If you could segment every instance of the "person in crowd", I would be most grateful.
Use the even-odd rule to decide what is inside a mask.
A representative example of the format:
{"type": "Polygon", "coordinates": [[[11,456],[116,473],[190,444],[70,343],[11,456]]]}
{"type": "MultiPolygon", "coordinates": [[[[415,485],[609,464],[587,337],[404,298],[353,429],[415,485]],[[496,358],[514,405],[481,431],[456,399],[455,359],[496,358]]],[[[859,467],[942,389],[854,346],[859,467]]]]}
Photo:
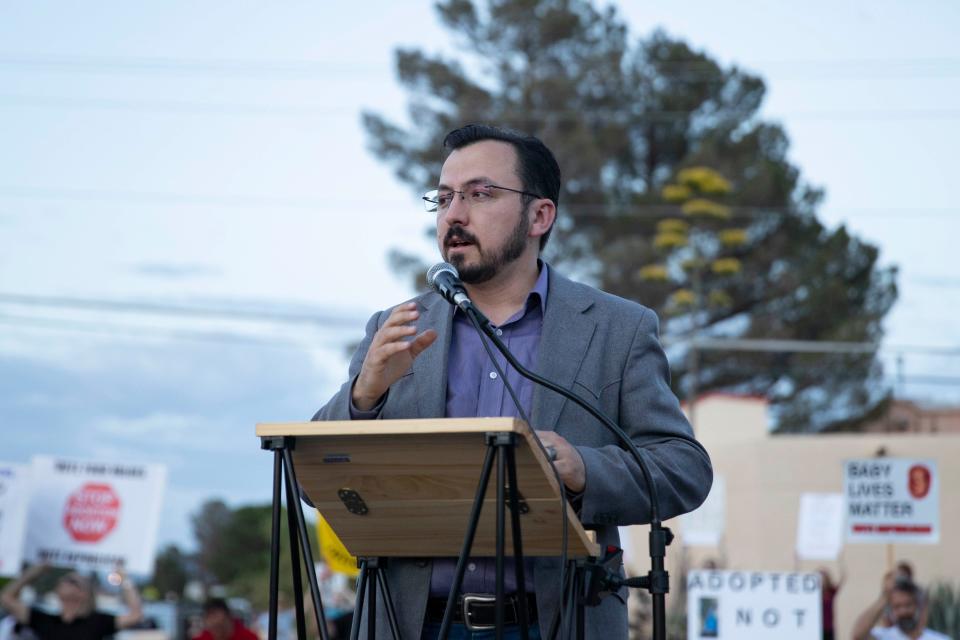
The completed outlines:
{"type": "Polygon", "coordinates": [[[203,610],[203,631],[193,639],[196,640],[259,640],[258,635],[244,625],[242,621],[233,615],[226,601],[221,598],[211,598],[204,603],[203,610]]]}
{"type": "Polygon", "coordinates": [[[857,617],[852,635],[854,640],[951,640],[948,636],[926,628],[922,618],[919,602],[919,588],[910,580],[902,577],[898,579],[895,572],[890,571],[884,577],[880,596],[857,617]],[[892,614],[893,626],[881,626],[881,620],[887,607],[892,614]]]}
{"type": "MultiPolygon", "coordinates": [[[[447,134],[438,188],[423,197],[427,210],[436,215],[436,238],[442,258],[455,267],[473,303],[490,321],[524,366],[562,385],[575,388],[617,423],[644,455],[659,495],[662,520],[696,509],[705,498],[713,480],[708,453],[699,444],[670,387],[668,363],[659,341],[657,315],[646,307],[567,279],[540,257],[555,224],[561,184],[560,168],[553,154],[541,139],[489,125],[467,125],[447,134]]],[[[617,526],[650,522],[650,495],[639,466],[615,436],[576,404],[521,377],[511,366],[498,373],[466,315],[432,292],[374,315],[350,365],[349,377],[340,390],[313,418],[319,420],[526,416],[545,446],[583,524],[596,530],[598,544],[618,546],[617,526]],[[516,391],[516,403],[507,392],[507,383],[516,391]]],[[[447,595],[453,586],[455,559],[393,559],[385,567],[403,638],[432,638],[438,635],[447,595]]],[[[511,564],[507,570],[506,637],[519,637],[520,610],[525,611],[530,638],[546,637],[560,603],[559,558],[535,558],[524,567],[526,599],[520,599],[511,564]]],[[[455,610],[454,635],[464,637],[493,623],[494,573],[491,558],[471,558],[455,610]]],[[[627,639],[626,587],[586,610],[586,638],[627,639]]],[[[388,628],[384,608],[378,598],[377,629],[388,628]]]]}
{"type": "Polygon", "coordinates": [[[837,582],[833,581],[831,573],[829,569],[825,567],[821,567],[818,571],[821,577],[822,613],[822,636],[823,640],[835,640],[835,619],[834,608],[835,600],[845,580],[845,574],[841,565],[840,577],[837,582]]]}
{"type": "Polygon", "coordinates": [[[0,594],[0,603],[21,625],[25,625],[41,640],[100,640],[111,636],[120,630],[134,627],[142,620],[142,609],[139,595],[134,584],[121,575],[121,593],[128,612],[121,615],[113,615],[96,610],[94,592],[90,580],[77,572],[70,572],[60,578],[55,587],[55,592],[59,605],[59,613],[48,613],[36,607],[29,606],[21,600],[20,595],[24,587],[32,583],[50,568],[45,564],[37,564],[30,567],[19,577],[7,585],[0,594]]]}

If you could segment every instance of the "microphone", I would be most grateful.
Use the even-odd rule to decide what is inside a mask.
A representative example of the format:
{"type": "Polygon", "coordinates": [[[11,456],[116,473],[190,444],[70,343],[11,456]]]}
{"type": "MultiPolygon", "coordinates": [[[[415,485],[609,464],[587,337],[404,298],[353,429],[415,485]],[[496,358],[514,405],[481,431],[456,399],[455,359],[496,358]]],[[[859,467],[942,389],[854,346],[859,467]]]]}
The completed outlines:
{"type": "Polygon", "coordinates": [[[460,308],[465,312],[474,308],[473,304],[468,296],[465,288],[459,277],[457,269],[449,263],[443,262],[436,264],[429,269],[426,275],[426,283],[450,303],[460,308]]]}

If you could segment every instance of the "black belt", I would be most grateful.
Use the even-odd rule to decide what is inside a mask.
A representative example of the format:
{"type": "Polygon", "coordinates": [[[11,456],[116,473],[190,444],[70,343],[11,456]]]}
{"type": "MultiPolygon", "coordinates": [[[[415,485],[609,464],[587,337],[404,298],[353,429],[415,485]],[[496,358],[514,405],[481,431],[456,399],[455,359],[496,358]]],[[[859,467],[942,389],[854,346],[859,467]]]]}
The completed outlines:
{"type": "MultiPolygon", "coordinates": [[[[496,613],[496,599],[494,595],[484,594],[465,594],[458,597],[452,613],[453,623],[463,624],[472,630],[495,629],[496,613]]],[[[512,594],[504,597],[504,625],[514,625],[520,622],[520,607],[525,607],[527,624],[532,623],[537,620],[536,600],[533,594],[528,593],[525,602],[521,601],[518,594],[512,594]]],[[[446,598],[430,598],[427,603],[426,616],[428,621],[437,623],[442,622],[446,606],[446,598]]]]}

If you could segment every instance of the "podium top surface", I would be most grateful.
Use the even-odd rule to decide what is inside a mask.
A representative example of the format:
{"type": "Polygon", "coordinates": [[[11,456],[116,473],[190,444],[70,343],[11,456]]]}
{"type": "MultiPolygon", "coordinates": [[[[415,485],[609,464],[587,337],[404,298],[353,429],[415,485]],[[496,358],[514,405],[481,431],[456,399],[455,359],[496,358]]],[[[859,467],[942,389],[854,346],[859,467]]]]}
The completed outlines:
{"type": "MultiPolygon", "coordinates": [[[[598,556],[598,546],[583,528],[570,504],[561,505],[560,485],[532,430],[522,419],[487,417],[257,424],[257,437],[293,437],[292,456],[299,485],[353,555],[367,557],[446,557],[458,556],[488,449],[486,433],[515,433],[514,453],[518,490],[521,495],[521,530],[525,556],[558,556],[562,547],[562,522],[568,527],[568,556],[573,557],[598,556]]],[[[495,541],[496,468],[486,490],[472,555],[478,557],[494,555],[495,541]]],[[[507,553],[512,554],[511,533],[507,526],[507,553]]]]}
{"type": "Polygon", "coordinates": [[[305,436],[384,435],[443,433],[470,433],[503,432],[523,433],[529,430],[525,422],[516,418],[494,417],[475,418],[411,419],[399,420],[383,420],[329,421],[301,423],[263,423],[256,426],[257,437],[272,436],[305,436]]]}

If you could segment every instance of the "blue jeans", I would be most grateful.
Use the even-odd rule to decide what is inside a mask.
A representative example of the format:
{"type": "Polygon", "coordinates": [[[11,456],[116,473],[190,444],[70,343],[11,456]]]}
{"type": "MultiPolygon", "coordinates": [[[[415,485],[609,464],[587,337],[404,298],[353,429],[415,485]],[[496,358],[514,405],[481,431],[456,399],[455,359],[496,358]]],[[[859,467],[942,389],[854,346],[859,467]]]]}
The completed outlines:
{"type": "MultiPolygon", "coordinates": [[[[471,631],[463,624],[451,624],[448,640],[482,640],[493,639],[497,636],[495,630],[471,631]]],[[[426,622],[420,640],[435,640],[439,635],[441,623],[426,622]]],[[[504,626],[502,638],[506,640],[520,640],[521,634],[519,625],[504,626]]],[[[540,640],[541,636],[538,623],[534,622],[528,629],[528,640],[540,640]]]]}

